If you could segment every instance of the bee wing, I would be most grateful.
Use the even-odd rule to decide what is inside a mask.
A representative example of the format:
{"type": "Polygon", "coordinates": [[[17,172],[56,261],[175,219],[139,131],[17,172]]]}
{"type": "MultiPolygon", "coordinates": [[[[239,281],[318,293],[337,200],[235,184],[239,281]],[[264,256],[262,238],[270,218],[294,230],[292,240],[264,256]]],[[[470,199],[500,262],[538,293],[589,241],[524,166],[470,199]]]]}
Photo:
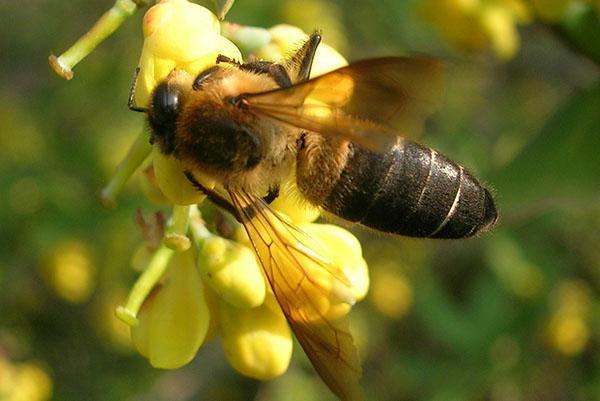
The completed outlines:
{"type": "Polygon", "coordinates": [[[425,118],[433,112],[441,102],[443,81],[442,63],[434,59],[421,56],[415,57],[388,57],[360,61],[291,87],[260,93],[242,95],[250,110],[293,126],[326,135],[335,135],[372,148],[381,148],[395,141],[398,135],[414,137],[421,131],[425,118]]]}
{"type": "Polygon", "coordinates": [[[297,338],[316,370],[328,387],[342,400],[361,400],[358,382],[361,375],[361,370],[357,352],[345,316],[353,300],[349,294],[350,283],[343,271],[326,257],[319,243],[283,217],[277,214],[260,198],[242,191],[229,191],[233,203],[242,216],[243,224],[253,246],[280,307],[297,338]]]}

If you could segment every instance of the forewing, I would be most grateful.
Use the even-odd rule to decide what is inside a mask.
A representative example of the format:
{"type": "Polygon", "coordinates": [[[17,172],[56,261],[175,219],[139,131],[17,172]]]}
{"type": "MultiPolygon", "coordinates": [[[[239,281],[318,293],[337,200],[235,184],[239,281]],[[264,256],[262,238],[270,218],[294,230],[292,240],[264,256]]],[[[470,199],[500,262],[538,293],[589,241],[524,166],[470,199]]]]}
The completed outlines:
{"type": "Polygon", "coordinates": [[[388,57],[360,61],[289,88],[279,89],[261,93],[242,95],[251,111],[289,124],[299,128],[324,134],[344,137],[372,148],[379,148],[394,141],[396,136],[414,137],[421,131],[425,118],[433,112],[441,102],[443,81],[442,65],[436,59],[424,57],[388,57]]]}
{"type": "Polygon", "coordinates": [[[276,298],[296,337],[318,373],[330,389],[343,400],[361,400],[358,382],[361,375],[361,370],[356,348],[348,328],[346,314],[352,301],[349,291],[350,283],[341,269],[329,261],[324,250],[316,241],[286,219],[275,212],[260,198],[242,191],[230,192],[233,203],[241,214],[244,226],[276,298]]]}

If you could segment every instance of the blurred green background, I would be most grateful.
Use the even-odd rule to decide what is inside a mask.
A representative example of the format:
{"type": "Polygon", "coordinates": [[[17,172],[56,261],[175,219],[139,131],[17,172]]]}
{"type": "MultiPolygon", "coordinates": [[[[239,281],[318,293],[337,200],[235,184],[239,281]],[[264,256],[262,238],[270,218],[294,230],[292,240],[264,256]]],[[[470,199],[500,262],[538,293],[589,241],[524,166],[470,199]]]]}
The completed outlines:
{"type": "MultiPolygon", "coordinates": [[[[340,50],[349,60],[411,52],[428,53],[444,60],[449,68],[443,107],[431,120],[423,140],[476,172],[496,192],[501,218],[493,232],[465,241],[435,241],[384,237],[356,229],[372,274],[370,296],[352,310],[353,328],[363,359],[365,393],[368,400],[493,400],[600,400],[600,97],[598,5],[574,2],[559,10],[558,2],[487,1],[482,26],[461,15],[457,0],[398,1],[238,0],[226,18],[231,22],[268,27],[285,21],[307,30],[322,29],[324,40],[340,50]]],[[[132,254],[142,239],[133,219],[137,208],[150,212],[157,208],[146,201],[135,178],[126,188],[116,209],[104,210],[95,197],[138,133],[144,117],[128,111],[126,105],[130,79],[141,49],[141,11],[75,68],[75,78],[67,83],[53,74],[46,62],[48,54],[64,52],[111,5],[111,0],[31,1],[0,1],[0,75],[0,383],[0,401],[87,400],[230,400],[289,401],[333,399],[297,347],[291,367],[283,377],[265,384],[241,377],[227,363],[217,342],[204,346],[192,364],[175,371],[157,371],[132,349],[125,325],[114,317],[113,310],[124,298],[137,273],[129,267],[132,254]]]]}

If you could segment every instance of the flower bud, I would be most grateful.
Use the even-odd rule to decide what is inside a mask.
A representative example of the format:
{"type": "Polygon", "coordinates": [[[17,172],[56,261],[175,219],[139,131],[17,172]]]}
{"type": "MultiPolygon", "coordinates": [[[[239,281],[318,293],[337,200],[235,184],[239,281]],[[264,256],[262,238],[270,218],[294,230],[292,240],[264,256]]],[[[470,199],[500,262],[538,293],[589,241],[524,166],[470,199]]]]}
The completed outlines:
{"type": "Polygon", "coordinates": [[[264,302],[266,287],[265,280],[255,255],[252,250],[245,246],[216,236],[205,239],[199,254],[198,263],[202,277],[215,293],[230,304],[239,308],[252,308],[260,305],[264,302]]]}
{"type": "Polygon", "coordinates": [[[322,243],[326,244],[330,252],[333,263],[341,268],[351,284],[350,290],[352,298],[356,301],[361,300],[366,296],[369,285],[369,279],[367,265],[362,255],[362,251],[360,243],[356,237],[348,231],[338,226],[327,224],[304,224],[299,226],[308,234],[322,243]]]}
{"type": "Polygon", "coordinates": [[[14,363],[6,358],[5,356],[0,354],[0,399],[4,401],[45,401],[51,399],[53,383],[45,369],[36,361],[27,361],[19,363],[14,363]]]}
{"type": "Polygon", "coordinates": [[[564,280],[551,295],[551,301],[555,310],[548,324],[547,331],[547,336],[550,343],[556,350],[566,355],[572,356],[577,355],[584,351],[588,344],[591,335],[590,330],[590,318],[592,307],[591,291],[587,283],[581,280],[564,280]]]}
{"type": "Polygon", "coordinates": [[[492,48],[500,59],[508,60],[516,54],[520,44],[517,25],[530,22],[530,14],[527,5],[520,0],[499,1],[501,0],[485,1],[477,0],[473,1],[453,0],[426,0],[419,5],[419,12],[423,18],[436,27],[445,38],[456,46],[471,51],[492,48]]]}
{"type": "Polygon", "coordinates": [[[275,309],[264,304],[256,308],[239,309],[226,302],[220,302],[220,320],[223,339],[223,349],[230,364],[241,373],[247,376],[261,380],[267,380],[272,379],[282,374],[287,370],[291,357],[293,345],[291,333],[283,314],[275,309]]]}
{"type": "MultiPolygon", "coordinates": [[[[308,39],[308,35],[299,28],[291,25],[281,24],[268,29],[272,38],[270,43],[257,51],[258,57],[275,61],[280,61],[284,59],[294,52],[304,42],[308,39]]],[[[311,72],[311,76],[314,77],[347,65],[348,61],[334,49],[325,43],[321,43],[318,47],[314,58],[311,72]]]]}
{"type": "Polygon", "coordinates": [[[156,368],[173,369],[185,365],[194,357],[198,349],[205,339],[209,326],[210,319],[208,307],[204,295],[203,285],[194,263],[193,251],[175,253],[171,259],[161,285],[147,298],[138,315],[139,323],[131,329],[133,342],[140,353],[149,359],[150,363],[156,368]]]}
{"type": "Polygon", "coordinates": [[[90,250],[86,244],[78,240],[67,240],[58,244],[49,257],[44,269],[43,276],[49,285],[55,292],[58,296],[68,302],[75,304],[85,302],[89,297],[94,288],[96,272],[92,259],[90,250]]]}
{"type": "Polygon", "coordinates": [[[241,59],[241,53],[229,40],[220,35],[220,25],[216,16],[207,9],[197,4],[192,3],[186,0],[163,0],[148,10],[143,21],[143,31],[145,39],[139,64],[140,69],[136,86],[135,101],[136,105],[144,106],[148,104],[153,88],[161,81],[175,68],[182,69],[193,75],[214,64],[218,54],[223,54],[236,59],[241,59]]]}

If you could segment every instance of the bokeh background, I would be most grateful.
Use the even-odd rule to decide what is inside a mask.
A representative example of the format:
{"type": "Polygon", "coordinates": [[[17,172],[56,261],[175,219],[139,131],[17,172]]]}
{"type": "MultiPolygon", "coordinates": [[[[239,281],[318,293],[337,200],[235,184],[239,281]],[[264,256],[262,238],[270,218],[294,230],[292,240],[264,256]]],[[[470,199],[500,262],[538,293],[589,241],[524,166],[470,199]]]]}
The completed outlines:
{"type": "MultiPolygon", "coordinates": [[[[402,1],[238,0],[226,18],[231,22],[268,27],[285,21],[309,31],[319,27],[325,39],[351,60],[410,52],[428,53],[446,61],[448,72],[444,106],[430,121],[423,139],[480,175],[495,191],[501,215],[499,225],[493,232],[465,241],[436,241],[383,237],[355,228],[370,267],[371,289],[368,298],[352,310],[353,329],[363,358],[365,394],[369,400],[487,400],[498,401],[543,400],[600,400],[600,28],[596,4],[591,2],[503,0],[472,1],[444,0],[402,1]]],[[[114,317],[114,307],[123,301],[137,274],[131,267],[132,254],[142,239],[133,219],[138,208],[151,213],[158,207],[146,201],[135,178],[126,188],[116,209],[103,209],[95,196],[138,133],[143,117],[127,110],[126,97],[142,44],[140,11],[75,69],[75,79],[66,83],[51,72],[46,61],[49,52],[61,53],[113,4],[110,0],[82,1],[0,1],[0,242],[0,401],[88,400],[230,400],[289,401],[333,399],[297,347],[291,367],[283,377],[263,384],[234,373],[216,342],[204,347],[191,365],[172,371],[155,370],[132,349],[126,326],[114,317]]]]}

